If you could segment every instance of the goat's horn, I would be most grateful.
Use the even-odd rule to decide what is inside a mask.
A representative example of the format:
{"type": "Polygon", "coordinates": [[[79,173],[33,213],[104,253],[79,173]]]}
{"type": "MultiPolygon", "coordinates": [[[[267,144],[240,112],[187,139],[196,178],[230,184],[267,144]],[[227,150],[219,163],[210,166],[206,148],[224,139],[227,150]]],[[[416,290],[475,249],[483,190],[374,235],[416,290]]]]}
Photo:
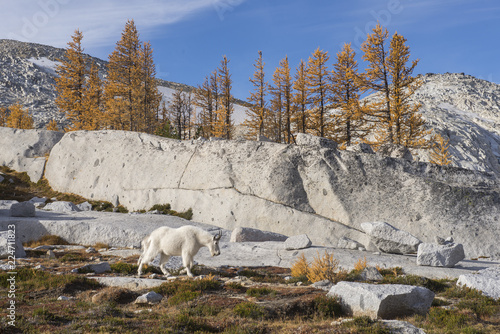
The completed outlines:
{"type": "Polygon", "coordinates": [[[214,235],[215,240],[219,240],[220,239],[222,235],[222,231],[220,229],[217,235],[216,233],[215,237],[214,235]]]}

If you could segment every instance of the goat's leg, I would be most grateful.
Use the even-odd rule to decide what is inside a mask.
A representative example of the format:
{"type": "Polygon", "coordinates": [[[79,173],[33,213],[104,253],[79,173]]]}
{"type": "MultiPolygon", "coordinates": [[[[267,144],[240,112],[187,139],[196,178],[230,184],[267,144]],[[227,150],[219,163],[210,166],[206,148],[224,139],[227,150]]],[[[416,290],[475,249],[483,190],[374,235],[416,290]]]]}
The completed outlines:
{"type": "Polygon", "coordinates": [[[182,272],[184,272],[185,271],[189,277],[193,277],[191,270],[193,263],[193,261],[192,256],[191,256],[188,254],[183,252],[182,256],[183,264],[185,268],[182,272]]]}
{"type": "Polygon", "coordinates": [[[170,274],[168,270],[167,270],[165,266],[166,262],[170,259],[171,256],[166,254],[162,252],[160,256],[160,268],[165,276],[171,275],[170,274]]]}
{"type": "Polygon", "coordinates": [[[138,269],[138,276],[141,276],[142,274],[142,268],[144,264],[148,264],[150,262],[155,258],[157,254],[155,254],[151,247],[147,249],[141,256],[138,269]]]}

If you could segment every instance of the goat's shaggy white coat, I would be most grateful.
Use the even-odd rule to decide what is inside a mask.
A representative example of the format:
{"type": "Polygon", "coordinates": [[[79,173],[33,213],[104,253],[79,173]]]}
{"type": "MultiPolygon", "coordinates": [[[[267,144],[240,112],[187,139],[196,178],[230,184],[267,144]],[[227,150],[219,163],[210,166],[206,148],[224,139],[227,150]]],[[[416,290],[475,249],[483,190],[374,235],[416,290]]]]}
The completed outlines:
{"type": "Polygon", "coordinates": [[[142,269],[143,265],[149,263],[159,254],[161,254],[160,261],[160,268],[165,275],[169,274],[165,265],[171,256],[182,256],[184,270],[189,277],[193,277],[191,270],[193,263],[193,258],[202,247],[208,247],[212,256],[220,255],[219,242],[222,234],[213,235],[203,229],[190,225],[177,228],[161,227],[155,230],[147,237],[142,242],[142,246],[143,252],[138,261],[138,275],[142,275],[142,269]]]}

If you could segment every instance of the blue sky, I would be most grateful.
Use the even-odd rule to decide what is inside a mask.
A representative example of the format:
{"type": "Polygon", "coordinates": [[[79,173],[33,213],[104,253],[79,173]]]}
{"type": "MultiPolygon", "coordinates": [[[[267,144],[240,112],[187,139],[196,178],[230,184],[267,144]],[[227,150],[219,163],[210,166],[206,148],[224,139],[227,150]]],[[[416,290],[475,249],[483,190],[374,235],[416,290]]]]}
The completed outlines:
{"type": "MultiPolygon", "coordinates": [[[[500,45],[500,2],[496,0],[289,0],[138,0],[0,0],[0,37],[65,47],[75,29],[79,28],[84,34],[83,44],[87,53],[105,59],[113,50],[127,19],[134,19],[139,30],[141,39],[152,43],[159,78],[194,85],[201,83],[206,75],[216,68],[224,54],[231,60],[229,65],[233,81],[233,95],[244,100],[252,87],[248,80],[253,73],[253,65],[259,50],[263,51],[267,77],[269,81],[278,62],[287,55],[293,70],[301,59],[307,59],[317,47],[330,53],[330,66],[344,42],[350,42],[357,50],[378,19],[392,34],[396,31],[406,37],[414,58],[420,58],[417,73],[461,72],[494,82],[500,82],[500,45]]],[[[362,69],[361,51],[358,57],[362,69]]]]}

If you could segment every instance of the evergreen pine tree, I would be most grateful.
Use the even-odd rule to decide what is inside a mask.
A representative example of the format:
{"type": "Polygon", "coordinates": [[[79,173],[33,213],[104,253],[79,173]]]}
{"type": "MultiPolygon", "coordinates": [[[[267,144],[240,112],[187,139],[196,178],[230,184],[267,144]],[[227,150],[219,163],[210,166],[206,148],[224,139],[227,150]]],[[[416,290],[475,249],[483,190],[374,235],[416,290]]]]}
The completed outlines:
{"type": "Polygon", "coordinates": [[[311,101],[315,108],[311,111],[311,118],[313,131],[320,137],[325,137],[327,134],[327,130],[328,122],[326,112],[326,104],[329,99],[330,88],[328,83],[329,81],[329,75],[327,63],[329,59],[328,53],[317,48],[310,58],[309,56],[307,82],[311,96],[311,101]]]}
{"type": "Polygon", "coordinates": [[[307,72],[308,72],[306,64],[302,59],[296,71],[295,78],[293,88],[295,93],[293,95],[293,99],[294,109],[297,111],[294,113],[293,122],[295,123],[295,127],[298,132],[305,133],[307,132],[309,121],[309,90],[307,84],[307,72]]]}
{"type": "Polygon", "coordinates": [[[270,103],[269,122],[267,122],[267,131],[269,138],[276,142],[281,143],[283,139],[283,94],[282,79],[280,71],[278,66],[273,74],[273,83],[270,87],[270,92],[271,98],[270,103]]]}
{"type": "Polygon", "coordinates": [[[272,94],[274,95],[273,102],[274,109],[277,120],[277,132],[278,130],[277,142],[283,142],[290,143],[294,141],[291,125],[293,114],[293,108],[292,91],[293,83],[291,78],[288,57],[286,57],[280,61],[279,66],[276,70],[273,76],[273,81],[274,85],[272,94]]]}
{"type": "Polygon", "coordinates": [[[59,76],[55,78],[56,84],[55,86],[57,94],[55,102],[60,111],[66,113],[67,117],[72,124],[70,131],[82,129],[82,115],[84,112],[83,102],[86,70],[86,63],[81,42],[83,34],[77,29],[72,37],[72,41],[68,43],[66,50],[64,59],[60,59],[60,64],[55,71],[59,76]]]}
{"type": "Polygon", "coordinates": [[[268,83],[265,81],[264,64],[262,57],[262,51],[258,51],[259,56],[254,65],[255,69],[253,77],[249,79],[254,87],[254,92],[251,92],[248,101],[251,105],[246,111],[247,118],[245,119],[244,124],[247,128],[249,137],[254,139],[257,135],[261,136],[264,135],[266,112],[266,103],[265,99],[268,89],[268,83]]]}

